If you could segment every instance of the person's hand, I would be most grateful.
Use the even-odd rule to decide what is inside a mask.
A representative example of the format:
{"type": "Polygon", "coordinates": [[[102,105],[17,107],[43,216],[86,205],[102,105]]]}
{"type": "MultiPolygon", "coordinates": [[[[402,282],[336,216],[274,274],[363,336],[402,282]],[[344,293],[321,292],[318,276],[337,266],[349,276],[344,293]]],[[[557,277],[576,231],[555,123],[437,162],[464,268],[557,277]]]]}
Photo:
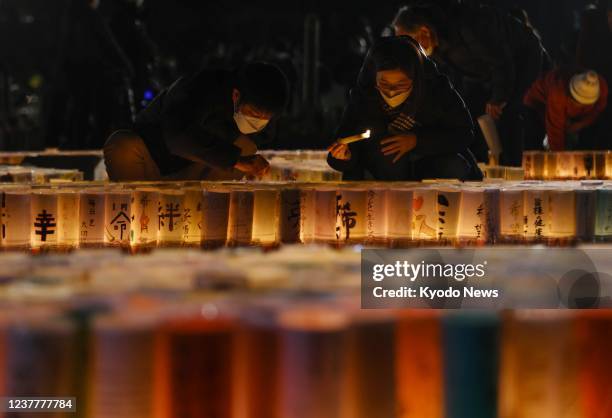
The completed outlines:
{"type": "Polygon", "coordinates": [[[494,103],[490,102],[486,104],[486,108],[485,109],[486,113],[490,115],[493,119],[498,120],[501,116],[505,107],[506,107],[507,103],[506,102],[498,103],[494,103]]]}
{"type": "Polygon", "coordinates": [[[333,158],[346,161],[351,159],[351,152],[347,144],[341,144],[336,142],[329,146],[328,149],[333,158]]]}
{"type": "Polygon", "coordinates": [[[260,155],[253,155],[255,156],[244,157],[240,157],[238,161],[233,167],[249,176],[261,177],[268,173],[270,169],[270,166],[268,161],[260,155]]]}
{"type": "Polygon", "coordinates": [[[401,159],[405,155],[416,147],[417,141],[416,135],[412,134],[401,134],[403,135],[398,135],[387,138],[381,141],[382,151],[385,156],[396,154],[395,158],[393,159],[393,163],[395,163],[401,159]]]}

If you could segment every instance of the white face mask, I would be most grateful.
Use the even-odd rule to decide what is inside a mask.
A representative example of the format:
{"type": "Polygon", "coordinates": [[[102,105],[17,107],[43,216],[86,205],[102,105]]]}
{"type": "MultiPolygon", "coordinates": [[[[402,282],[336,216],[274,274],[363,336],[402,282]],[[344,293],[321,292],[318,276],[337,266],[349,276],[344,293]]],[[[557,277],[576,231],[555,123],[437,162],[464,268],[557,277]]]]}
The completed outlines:
{"type": "Polygon", "coordinates": [[[398,107],[404,103],[407,100],[411,93],[411,91],[407,91],[407,92],[396,95],[392,97],[387,96],[386,94],[380,91],[379,91],[381,95],[384,100],[390,107],[394,108],[398,107]]]}
{"type": "Polygon", "coordinates": [[[246,135],[251,134],[262,131],[266,127],[269,122],[269,120],[257,118],[251,116],[247,116],[240,112],[235,112],[233,117],[238,128],[241,133],[246,135]]]}

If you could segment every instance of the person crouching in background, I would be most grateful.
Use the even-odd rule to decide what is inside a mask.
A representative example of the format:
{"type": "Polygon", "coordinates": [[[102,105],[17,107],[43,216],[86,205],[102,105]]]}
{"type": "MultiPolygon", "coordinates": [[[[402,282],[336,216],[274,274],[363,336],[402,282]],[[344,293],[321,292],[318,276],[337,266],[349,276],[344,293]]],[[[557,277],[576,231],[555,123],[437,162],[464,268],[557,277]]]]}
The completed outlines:
{"type": "Polygon", "coordinates": [[[202,70],[191,76],[181,78],[161,93],[137,117],[132,129],[119,131],[110,136],[104,147],[104,156],[110,181],[208,180],[233,180],[248,176],[262,176],[269,168],[268,162],[256,152],[258,144],[265,142],[264,129],[268,128],[272,119],[283,111],[288,101],[288,85],[285,75],[276,66],[265,63],[249,63],[236,72],[225,70],[202,70]]]}
{"type": "Polygon", "coordinates": [[[593,71],[579,72],[567,72],[558,69],[549,72],[536,81],[526,93],[524,99],[524,104],[530,109],[526,116],[525,149],[530,150],[542,149],[544,145],[552,151],[558,151],[574,149],[582,149],[579,137],[580,131],[594,123],[606,108],[607,104],[608,88],[606,80],[593,71]]]}
{"type": "Polygon", "coordinates": [[[482,175],[472,154],[468,149],[474,138],[472,119],[463,101],[445,76],[441,75],[416,41],[408,37],[390,37],[382,40],[369,51],[363,66],[356,86],[351,90],[349,102],[345,109],[336,137],[344,138],[370,130],[370,138],[346,145],[339,141],[333,143],[329,148],[328,162],[331,167],[342,172],[345,180],[373,179],[387,181],[403,181],[442,178],[469,180],[480,180],[482,175]]]}

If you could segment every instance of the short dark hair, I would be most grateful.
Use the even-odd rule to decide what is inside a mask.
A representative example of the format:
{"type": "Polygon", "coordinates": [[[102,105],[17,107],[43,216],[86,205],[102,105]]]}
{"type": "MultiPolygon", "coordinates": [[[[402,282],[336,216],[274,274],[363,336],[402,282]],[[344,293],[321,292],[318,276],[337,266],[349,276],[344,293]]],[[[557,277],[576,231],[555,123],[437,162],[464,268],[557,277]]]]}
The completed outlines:
{"type": "Polygon", "coordinates": [[[393,21],[393,25],[398,26],[409,32],[413,32],[421,26],[425,26],[436,33],[445,26],[442,17],[442,11],[436,4],[422,3],[418,3],[412,5],[400,7],[393,21]]]}
{"type": "Polygon", "coordinates": [[[240,102],[252,105],[258,109],[276,114],[281,113],[287,105],[289,93],[288,81],[284,73],[275,65],[263,62],[255,62],[244,65],[238,72],[235,88],[240,92],[240,102]]]}

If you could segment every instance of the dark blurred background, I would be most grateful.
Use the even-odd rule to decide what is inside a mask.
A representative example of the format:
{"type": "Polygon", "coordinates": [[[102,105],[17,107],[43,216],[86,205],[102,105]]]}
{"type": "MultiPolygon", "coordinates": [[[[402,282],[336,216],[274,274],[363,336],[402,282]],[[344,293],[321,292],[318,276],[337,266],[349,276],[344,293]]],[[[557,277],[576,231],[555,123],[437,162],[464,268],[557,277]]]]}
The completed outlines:
{"type": "MultiPolygon", "coordinates": [[[[259,59],[275,62],[285,70],[292,86],[292,101],[288,114],[282,118],[274,147],[289,149],[322,147],[328,143],[343,106],[347,92],[355,79],[363,57],[374,39],[384,33],[398,8],[406,1],[328,0],[233,2],[190,0],[0,0],[0,150],[40,149],[50,147],[69,149],[100,148],[111,130],[129,125],[132,117],[162,89],[182,74],[207,66],[235,66],[245,61],[259,59]]],[[[551,55],[558,63],[573,59],[580,26],[580,14],[590,2],[582,0],[490,0],[482,2],[508,9],[518,6],[525,9],[551,55]]]]}

